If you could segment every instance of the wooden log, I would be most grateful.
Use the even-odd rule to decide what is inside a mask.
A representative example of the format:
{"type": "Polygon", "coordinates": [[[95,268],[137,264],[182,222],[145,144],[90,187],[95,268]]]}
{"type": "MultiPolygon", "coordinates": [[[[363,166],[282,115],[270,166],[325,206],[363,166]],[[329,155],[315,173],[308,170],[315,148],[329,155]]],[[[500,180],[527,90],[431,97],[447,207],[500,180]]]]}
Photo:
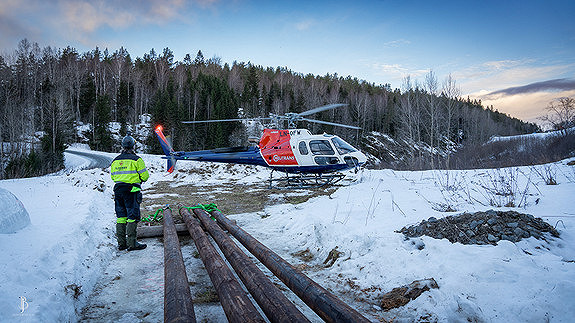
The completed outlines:
{"type": "Polygon", "coordinates": [[[267,317],[272,322],[310,322],[287,298],[269,279],[256,265],[208,215],[203,209],[194,209],[193,212],[200,221],[203,226],[209,233],[220,248],[226,258],[267,317]]]}
{"type": "MultiPolygon", "coordinates": [[[[157,226],[139,226],[137,230],[137,238],[145,238],[162,237],[164,233],[164,228],[162,224],[157,226]]],[[[175,224],[176,230],[178,235],[190,235],[184,223],[180,224],[175,224]]]]}
{"type": "Polygon", "coordinates": [[[278,255],[250,235],[234,223],[228,219],[218,210],[210,212],[219,225],[231,234],[248,250],[317,314],[326,322],[370,322],[369,320],[328,291],[302,273],[278,255]]]}
{"type": "Polygon", "coordinates": [[[249,298],[246,291],[244,291],[231,270],[223,260],[202,229],[198,220],[191,216],[190,212],[185,208],[180,208],[180,213],[183,217],[194,243],[215,288],[228,321],[233,322],[266,322],[249,298]]]}
{"type": "Polygon", "coordinates": [[[196,322],[192,299],[185,267],[176,228],[173,221],[170,208],[164,210],[164,311],[164,322],[175,323],[196,322]]]}

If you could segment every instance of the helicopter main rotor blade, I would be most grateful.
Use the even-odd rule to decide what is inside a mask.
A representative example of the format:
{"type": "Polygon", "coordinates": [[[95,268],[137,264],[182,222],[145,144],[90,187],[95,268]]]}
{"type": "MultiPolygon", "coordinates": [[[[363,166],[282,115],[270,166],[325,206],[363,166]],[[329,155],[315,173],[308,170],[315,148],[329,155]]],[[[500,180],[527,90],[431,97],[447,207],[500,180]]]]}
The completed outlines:
{"type": "Polygon", "coordinates": [[[353,126],[336,123],[323,121],[316,120],[312,119],[302,118],[302,120],[310,122],[323,124],[342,127],[353,129],[362,129],[359,127],[353,126]]]}
{"type": "Polygon", "coordinates": [[[347,104],[343,104],[337,103],[339,104],[331,104],[323,106],[322,106],[297,114],[297,116],[305,116],[331,109],[337,108],[343,106],[347,106],[347,104]]]}
{"type": "Polygon", "coordinates": [[[253,118],[233,119],[228,119],[210,120],[190,121],[181,121],[181,123],[187,124],[206,123],[226,122],[241,121],[260,120],[269,120],[272,118],[263,118],[257,117],[259,118],[253,118]]]}

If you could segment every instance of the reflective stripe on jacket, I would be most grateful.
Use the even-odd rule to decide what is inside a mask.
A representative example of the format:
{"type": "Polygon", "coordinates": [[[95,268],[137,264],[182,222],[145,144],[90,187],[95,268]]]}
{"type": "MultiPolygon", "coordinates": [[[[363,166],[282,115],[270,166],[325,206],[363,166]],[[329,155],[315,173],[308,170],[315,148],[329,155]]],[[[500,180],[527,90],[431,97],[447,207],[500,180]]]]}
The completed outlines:
{"type": "Polygon", "coordinates": [[[132,191],[139,191],[139,183],[145,182],[149,178],[149,174],[146,168],[144,161],[137,155],[129,153],[123,153],[114,159],[111,166],[111,178],[116,183],[137,184],[132,191]]]}

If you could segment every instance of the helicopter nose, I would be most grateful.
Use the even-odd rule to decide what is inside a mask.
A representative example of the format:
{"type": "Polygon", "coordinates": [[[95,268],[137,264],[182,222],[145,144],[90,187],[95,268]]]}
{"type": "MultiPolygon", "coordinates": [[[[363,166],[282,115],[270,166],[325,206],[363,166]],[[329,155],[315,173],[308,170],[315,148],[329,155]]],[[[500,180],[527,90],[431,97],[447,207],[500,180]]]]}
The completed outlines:
{"type": "Polygon", "coordinates": [[[355,155],[353,156],[357,158],[359,163],[362,164],[366,163],[367,161],[367,156],[361,152],[357,151],[355,155]]]}

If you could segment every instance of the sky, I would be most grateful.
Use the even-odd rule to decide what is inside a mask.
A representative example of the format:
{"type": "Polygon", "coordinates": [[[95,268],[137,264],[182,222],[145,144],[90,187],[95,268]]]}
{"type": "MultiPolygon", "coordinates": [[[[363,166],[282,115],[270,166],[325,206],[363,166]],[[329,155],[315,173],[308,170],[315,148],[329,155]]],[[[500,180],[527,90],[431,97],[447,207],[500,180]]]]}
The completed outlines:
{"type": "Polygon", "coordinates": [[[44,47],[64,48],[70,46],[82,53],[99,47],[113,52],[124,46],[133,57],[141,57],[152,49],[160,53],[166,47],[172,50],[176,59],[181,61],[187,53],[193,58],[200,49],[206,58],[219,57],[223,63],[248,62],[266,67],[284,67],[302,74],[351,76],[375,84],[390,84],[393,89],[403,89],[406,76],[422,85],[426,74],[432,70],[441,86],[450,74],[455,81],[461,96],[481,99],[484,105],[527,121],[537,122],[551,101],[564,96],[575,97],[575,1],[538,0],[510,1],[339,1],[163,0],[0,0],[0,54],[8,54],[16,49],[19,41],[25,38],[44,47]]]}

